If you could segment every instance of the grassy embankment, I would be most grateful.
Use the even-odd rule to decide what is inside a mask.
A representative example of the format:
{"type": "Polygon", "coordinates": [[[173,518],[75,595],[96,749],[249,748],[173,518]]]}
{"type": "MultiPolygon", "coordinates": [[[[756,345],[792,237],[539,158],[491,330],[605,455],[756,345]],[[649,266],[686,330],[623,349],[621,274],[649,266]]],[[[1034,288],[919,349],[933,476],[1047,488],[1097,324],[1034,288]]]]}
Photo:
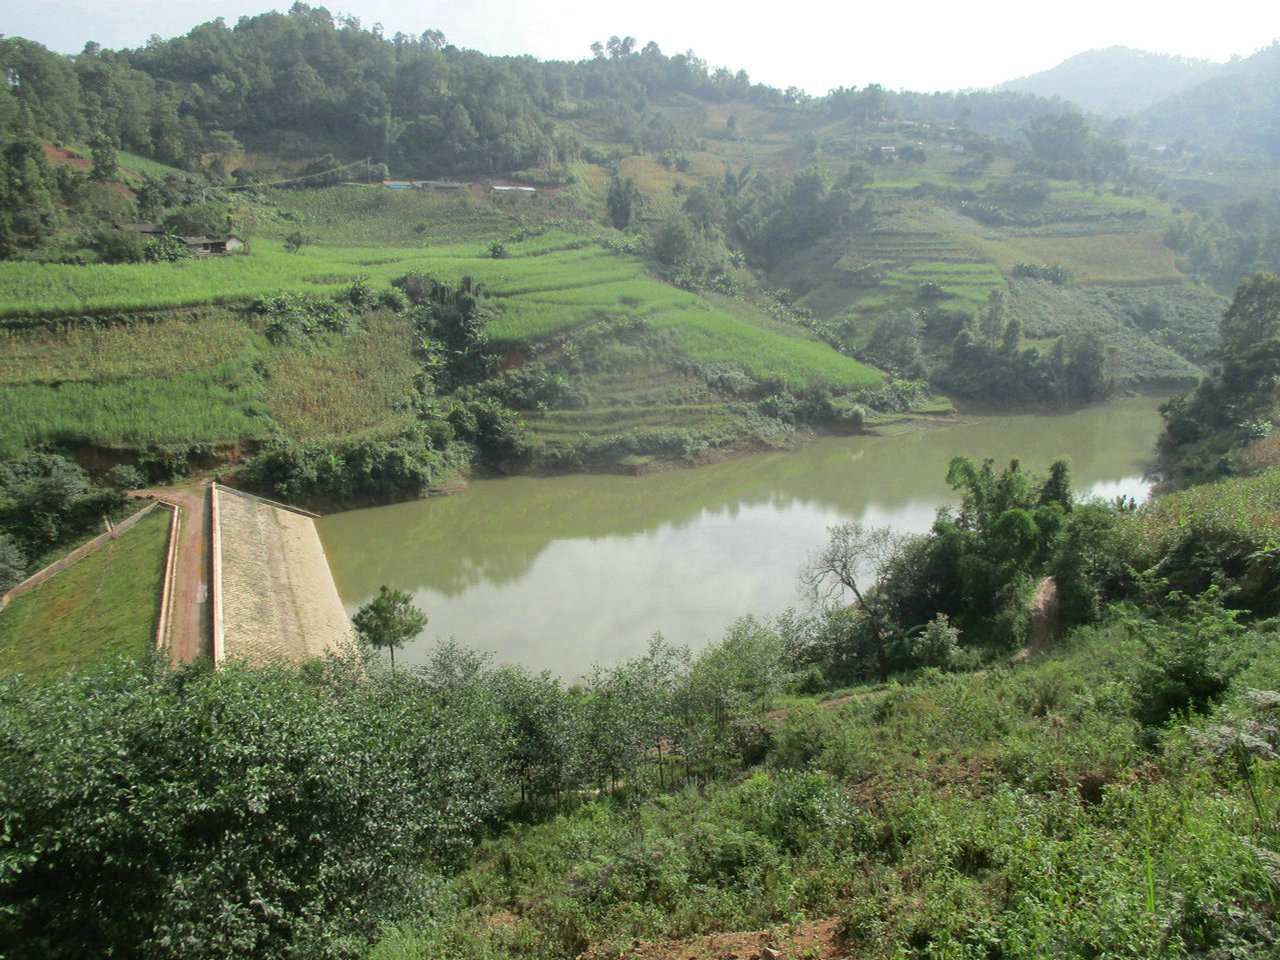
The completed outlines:
{"type": "Polygon", "coordinates": [[[0,615],[0,674],[21,673],[54,680],[72,671],[85,669],[111,656],[141,657],[154,648],[171,516],[167,510],[157,509],[116,540],[109,542],[43,583],[11,601],[0,615]]]}

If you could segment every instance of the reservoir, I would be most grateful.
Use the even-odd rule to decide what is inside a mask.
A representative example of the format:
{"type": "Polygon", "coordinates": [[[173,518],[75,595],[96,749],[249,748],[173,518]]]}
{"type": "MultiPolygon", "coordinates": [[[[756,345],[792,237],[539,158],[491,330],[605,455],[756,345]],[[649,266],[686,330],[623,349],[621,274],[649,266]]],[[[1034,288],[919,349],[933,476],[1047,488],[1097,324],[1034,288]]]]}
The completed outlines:
{"type": "Polygon", "coordinates": [[[1033,414],[962,416],[956,422],[873,436],[821,439],[792,451],[748,456],[701,468],[672,470],[646,476],[578,475],[484,479],[453,496],[331,515],[317,524],[342,601],[351,614],[385,583],[408,592],[431,619],[421,636],[396,655],[399,663],[423,662],[440,636],[492,654],[496,662],[515,663],[570,679],[643,653],[653,633],[695,649],[720,638],[731,621],[748,613],[765,619],[804,602],[796,580],[799,567],[825,540],[827,527],[849,519],[915,533],[928,531],[938,508],[958,500],[944,480],[951,457],[993,458],[999,470],[1018,457],[1027,471],[1043,475],[1054,458],[1069,457],[1076,496],[1147,496],[1143,474],[1161,426],[1156,398],[1137,396],[1058,415],[1033,414]]]}

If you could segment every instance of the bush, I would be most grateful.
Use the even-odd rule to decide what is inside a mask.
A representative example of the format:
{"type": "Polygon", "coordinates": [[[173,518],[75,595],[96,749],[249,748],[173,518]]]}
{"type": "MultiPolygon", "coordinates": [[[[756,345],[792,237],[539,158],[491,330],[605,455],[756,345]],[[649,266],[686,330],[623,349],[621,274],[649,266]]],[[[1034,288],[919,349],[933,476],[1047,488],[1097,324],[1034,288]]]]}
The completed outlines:
{"type": "Polygon", "coordinates": [[[243,473],[248,486],[281,498],[309,502],[386,501],[417,493],[434,479],[442,464],[442,457],[423,440],[408,437],[395,441],[371,441],[349,442],[331,446],[315,445],[302,447],[287,443],[275,443],[248,462],[243,473]]]}
{"type": "Polygon", "coordinates": [[[141,235],[134,231],[108,226],[95,230],[90,241],[90,245],[105,263],[139,263],[145,258],[147,250],[141,235]]]}
{"type": "Polygon", "coordinates": [[[147,479],[137,467],[126,464],[119,464],[108,470],[104,477],[106,484],[115,489],[122,491],[128,491],[140,489],[147,485],[147,479]]]}
{"type": "Polygon", "coordinates": [[[351,322],[349,314],[337,303],[306,294],[285,293],[274,296],[258,298],[251,307],[254,312],[267,317],[265,332],[268,340],[276,346],[306,341],[327,332],[345,333],[351,322]]]}
{"type": "Polygon", "coordinates": [[[214,673],[202,664],[172,673],[160,662],[121,665],[67,682],[39,687],[11,677],[0,681],[0,802],[5,870],[0,877],[0,940],[13,960],[127,954],[152,958],[275,957],[351,958],[375,931],[380,918],[403,908],[421,887],[420,871],[449,863],[474,840],[478,825],[493,811],[499,774],[490,719],[460,698],[447,702],[420,685],[365,673],[355,664],[249,670],[230,665],[214,673]]]}
{"type": "Polygon", "coordinates": [[[143,258],[149,262],[174,262],[192,257],[193,253],[186,243],[176,236],[167,235],[162,237],[152,237],[146,241],[143,251],[143,258]]]}
{"type": "Polygon", "coordinates": [[[1175,716],[1203,712],[1228,689],[1229,681],[1226,659],[1232,644],[1245,630],[1236,621],[1237,614],[1222,608],[1218,592],[1216,588],[1193,600],[1174,592],[1167,601],[1172,607],[1185,606],[1185,613],[1174,623],[1166,625],[1149,622],[1138,624],[1139,636],[1147,654],[1135,685],[1135,717],[1150,728],[1162,726],[1175,716]]]}

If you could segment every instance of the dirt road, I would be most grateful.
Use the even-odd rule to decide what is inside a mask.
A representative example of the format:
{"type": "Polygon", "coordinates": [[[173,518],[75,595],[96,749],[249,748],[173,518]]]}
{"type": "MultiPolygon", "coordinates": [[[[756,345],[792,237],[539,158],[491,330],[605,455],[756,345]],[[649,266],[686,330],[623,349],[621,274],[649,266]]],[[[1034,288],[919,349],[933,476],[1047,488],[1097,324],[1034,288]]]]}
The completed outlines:
{"type": "Polygon", "coordinates": [[[210,586],[210,516],[207,485],[177,489],[161,489],[138,491],[135,496],[154,496],[176,504],[180,510],[178,543],[175,559],[172,610],[168,641],[170,656],[174,664],[190,662],[202,655],[211,655],[212,648],[210,586]]]}

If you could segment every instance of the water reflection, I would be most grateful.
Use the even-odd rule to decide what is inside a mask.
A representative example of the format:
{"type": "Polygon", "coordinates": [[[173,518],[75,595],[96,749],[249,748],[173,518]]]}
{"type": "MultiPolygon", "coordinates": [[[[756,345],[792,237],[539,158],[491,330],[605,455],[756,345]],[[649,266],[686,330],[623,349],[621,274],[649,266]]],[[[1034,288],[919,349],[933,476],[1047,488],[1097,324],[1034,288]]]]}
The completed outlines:
{"type": "MultiPolygon", "coordinates": [[[[992,456],[1000,467],[1016,456],[1038,472],[1057,456],[1070,455],[1077,490],[1109,499],[1122,494],[1145,500],[1141,469],[1158,430],[1157,401],[1139,397],[1063,416],[984,417],[895,437],[869,437],[819,441],[791,453],[757,456],[697,470],[681,470],[640,478],[604,476],[518,477],[476,483],[462,496],[335,515],[319,523],[341,595],[352,611],[387,583],[409,591],[432,618],[423,639],[452,635],[467,645],[493,651],[498,659],[576,677],[594,662],[608,663],[639,654],[652,633],[696,647],[719,635],[740,614],[772,615],[797,602],[796,570],[832,524],[848,518],[916,533],[929,529],[939,505],[955,497],[943,478],[953,455],[992,456]]],[[[406,663],[424,658],[430,646],[421,640],[402,654],[406,663]]]]}

